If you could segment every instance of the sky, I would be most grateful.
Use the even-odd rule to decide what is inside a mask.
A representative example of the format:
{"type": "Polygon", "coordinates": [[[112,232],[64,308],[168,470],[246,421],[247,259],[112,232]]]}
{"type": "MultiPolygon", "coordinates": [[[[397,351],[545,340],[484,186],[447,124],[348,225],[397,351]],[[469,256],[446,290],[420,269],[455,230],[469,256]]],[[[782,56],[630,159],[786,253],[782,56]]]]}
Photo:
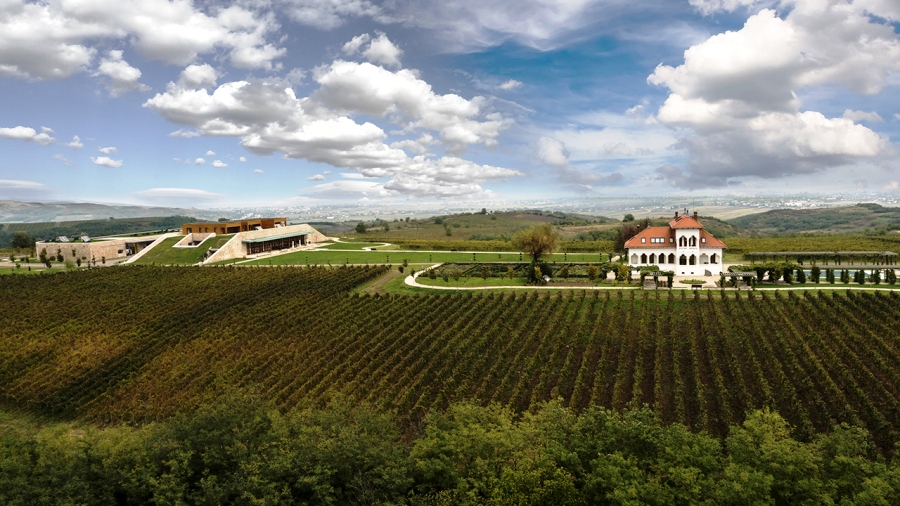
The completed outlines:
{"type": "Polygon", "coordinates": [[[332,203],[447,202],[485,204],[513,199],[730,194],[833,193],[855,190],[900,193],[900,0],[239,0],[232,2],[197,0],[0,0],[0,199],[116,203],[197,207],[312,205],[332,203]]]}

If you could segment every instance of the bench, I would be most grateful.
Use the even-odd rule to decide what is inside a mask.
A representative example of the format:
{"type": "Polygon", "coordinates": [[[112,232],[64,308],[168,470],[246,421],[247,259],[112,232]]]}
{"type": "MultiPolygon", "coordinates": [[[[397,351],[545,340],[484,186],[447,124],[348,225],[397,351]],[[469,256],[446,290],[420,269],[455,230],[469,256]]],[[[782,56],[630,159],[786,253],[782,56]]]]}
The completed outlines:
{"type": "Polygon", "coordinates": [[[692,284],[691,287],[694,290],[702,289],[703,285],[701,284],[692,284]]]}

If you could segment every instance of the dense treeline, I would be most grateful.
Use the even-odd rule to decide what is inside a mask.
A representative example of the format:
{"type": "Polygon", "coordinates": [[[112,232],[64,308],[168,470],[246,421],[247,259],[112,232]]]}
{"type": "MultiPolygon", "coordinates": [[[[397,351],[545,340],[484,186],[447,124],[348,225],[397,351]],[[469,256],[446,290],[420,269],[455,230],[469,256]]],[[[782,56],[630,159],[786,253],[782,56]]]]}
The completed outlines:
{"type": "Polygon", "coordinates": [[[692,431],[680,424],[663,425],[648,409],[620,413],[594,408],[578,413],[552,401],[520,416],[500,405],[453,404],[445,412],[429,414],[418,433],[404,438],[397,420],[387,413],[337,397],[325,407],[303,406],[284,412],[239,392],[230,392],[217,402],[203,405],[192,415],[178,415],[166,421],[137,428],[119,426],[102,429],[58,423],[37,429],[19,424],[0,425],[0,502],[9,506],[70,504],[105,505],[179,504],[344,505],[388,504],[433,505],[741,504],[891,504],[900,503],[900,459],[885,461],[874,449],[863,429],[842,424],[806,443],[791,438],[789,425],[776,413],[766,410],[751,412],[743,424],[731,426],[725,440],[692,431]]]}
{"type": "Polygon", "coordinates": [[[600,406],[617,411],[651,405],[664,423],[678,423],[722,437],[751,410],[767,407],[782,414],[803,442],[841,422],[868,429],[880,451],[891,453],[900,425],[900,296],[876,293],[703,294],[699,293],[595,292],[574,296],[471,294],[384,297],[348,294],[350,288],[380,275],[382,268],[186,268],[122,267],[47,276],[4,278],[0,293],[0,403],[33,412],[110,423],[145,423],[189,411],[227,386],[258,388],[260,395],[282,409],[327,399],[336,391],[396,412],[407,427],[416,427],[427,414],[466,399],[501,403],[520,413],[553,398],[577,410],[600,406]]]}

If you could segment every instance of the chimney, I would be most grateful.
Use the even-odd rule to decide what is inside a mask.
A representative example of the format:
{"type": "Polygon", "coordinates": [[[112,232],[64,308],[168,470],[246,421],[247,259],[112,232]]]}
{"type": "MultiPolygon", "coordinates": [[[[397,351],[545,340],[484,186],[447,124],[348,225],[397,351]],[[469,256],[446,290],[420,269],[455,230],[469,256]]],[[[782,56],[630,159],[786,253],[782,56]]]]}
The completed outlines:
{"type": "Polygon", "coordinates": [[[698,218],[698,212],[696,211],[694,211],[693,216],[694,220],[697,220],[698,218]]]}
{"type": "Polygon", "coordinates": [[[678,219],[678,212],[676,209],[675,214],[675,219],[678,219]]]}

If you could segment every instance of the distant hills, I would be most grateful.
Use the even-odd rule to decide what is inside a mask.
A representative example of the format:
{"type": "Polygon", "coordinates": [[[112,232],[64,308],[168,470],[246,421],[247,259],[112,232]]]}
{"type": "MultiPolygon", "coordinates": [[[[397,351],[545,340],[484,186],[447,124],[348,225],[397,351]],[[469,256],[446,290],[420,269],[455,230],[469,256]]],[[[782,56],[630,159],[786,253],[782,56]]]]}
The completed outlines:
{"type": "Polygon", "coordinates": [[[900,207],[886,207],[872,203],[862,203],[853,206],[817,209],[778,209],[728,220],[728,224],[753,232],[763,234],[808,233],[887,233],[900,230],[900,207]]]}
{"type": "Polygon", "coordinates": [[[219,213],[196,209],[136,206],[120,206],[89,203],[38,203],[4,200],[0,200],[0,223],[20,223],[82,221],[114,218],[118,219],[169,216],[190,216],[204,220],[208,219],[214,220],[220,217],[219,213]]]}

